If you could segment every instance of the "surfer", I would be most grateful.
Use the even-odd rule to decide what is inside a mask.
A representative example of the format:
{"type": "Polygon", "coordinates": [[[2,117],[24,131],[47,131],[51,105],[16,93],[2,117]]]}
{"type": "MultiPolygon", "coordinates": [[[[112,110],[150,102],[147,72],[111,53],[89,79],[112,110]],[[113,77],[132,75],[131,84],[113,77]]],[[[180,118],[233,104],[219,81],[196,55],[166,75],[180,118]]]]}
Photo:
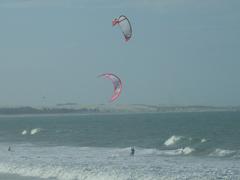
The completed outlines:
{"type": "Polygon", "coordinates": [[[8,151],[11,151],[11,146],[9,146],[8,149],[8,151]]]}
{"type": "Polygon", "coordinates": [[[134,147],[131,147],[131,151],[130,155],[134,156],[133,155],[135,154],[135,150],[134,147]]]}

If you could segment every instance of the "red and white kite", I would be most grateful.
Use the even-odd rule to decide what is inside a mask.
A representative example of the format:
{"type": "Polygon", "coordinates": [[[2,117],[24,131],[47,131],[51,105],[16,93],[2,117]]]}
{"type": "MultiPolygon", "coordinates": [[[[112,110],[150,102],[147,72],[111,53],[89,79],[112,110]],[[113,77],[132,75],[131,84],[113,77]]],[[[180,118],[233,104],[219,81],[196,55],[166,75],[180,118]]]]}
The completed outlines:
{"type": "Polygon", "coordinates": [[[120,95],[122,90],[122,84],[121,79],[117,76],[111,73],[105,73],[98,76],[99,77],[103,77],[107,79],[111,80],[114,87],[113,95],[112,96],[110,102],[112,102],[116,100],[120,95]]]}
{"type": "Polygon", "coordinates": [[[120,27],[123,34],[125,38],[125,41],[128,41],[132,36],[132,29],[131,24],[127,17],[123,15],[119,16],[119,18],[115,18],[112,22],[112,24],[113,26],[118,25],[120,26],[118,27],[120,27]]]}

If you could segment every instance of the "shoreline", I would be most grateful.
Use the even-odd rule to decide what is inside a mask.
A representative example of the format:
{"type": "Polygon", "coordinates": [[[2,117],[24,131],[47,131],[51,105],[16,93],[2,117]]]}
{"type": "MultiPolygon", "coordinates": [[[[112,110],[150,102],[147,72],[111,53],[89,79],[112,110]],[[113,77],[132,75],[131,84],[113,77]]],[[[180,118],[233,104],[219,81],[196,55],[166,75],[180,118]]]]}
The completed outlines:
{"type": "Polygon", "coordinates": [[[174,105],[170,106],[164,105],[156,105],[134,104],[113,104],[85,105],[81,105],[65,105],[60,107],[56,106],[40,107],[34,106],[0,107],[0,117],[12,117],[41,116],[65,116],[74,115],[72,116],[79,115],[103,115],[126,114],[152,114],[157,113],[155,114],[162,113],[195,113],[200,112],[198,113],[205,112],[240,112],[240,106],[214,106],[192,105],[174,105]]]}
{"type": "Polygon", "coordinates": [[[90,113],[34,113],[16,114],[0,114],[0,118],[4,118],[19,117],[49,117],[68,116],[90,116],[113,115],[124,115],[147,114],[162,114],[175,113],[173,114],[182,113],[215,113],[234,112],[240,112],[240,110],[229,110],[225,109],[227,110],[211,110],[193,111],[155,111],[157,112],[152,111],[134,112],[128,111],[130,112],[108,112],[90,113]]]}
{"type": "Polygon", "coordinates": [[[113,110],[109,111],[89,112],[44,112],[34,113],[30,112],[20,113],[1,113],[0,111],[0,117],[14,117],[14,116],[18,117],[22,117],[31,116],[29,117],[36,116],[67,116],[71,115],[76,116],[81,115],[85,116],[92,115],[106,115],[131,114],[152,114],[171,113],[196,113],[215,112],[240,112],[240,109],[233,109],[228,108],[224,109],[195,109],[175,110],[164,110],[154,111],[148,110],[150,111],[145,110],[141,111],[142,110],[137,111],[133,110],[113,110]]]}

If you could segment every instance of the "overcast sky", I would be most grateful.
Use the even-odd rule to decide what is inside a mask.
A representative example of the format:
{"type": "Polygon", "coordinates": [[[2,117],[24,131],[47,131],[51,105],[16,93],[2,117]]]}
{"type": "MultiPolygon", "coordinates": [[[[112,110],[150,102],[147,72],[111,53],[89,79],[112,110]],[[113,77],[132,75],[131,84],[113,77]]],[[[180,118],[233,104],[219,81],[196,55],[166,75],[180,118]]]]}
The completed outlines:
{"type": "Polygon", "coordinates": [[[116,103],[123,104],[134,104],[138,103],[176,105],[240,105],[240,0],[234,0],[110,0],[0,0],[0,102],[0,106],[25,105],[53,105],[58,103],[73,102],[81,104],[94,104],[107,103],[112,93],[113,87],[110,81],[96,77],[101,73],[110,72],[117,74],[123,80],[123,92],[116,103]],[[126,44],[118,27],[111,27],[111,20],[122,14],[127,15],[133,26],[133,38],[126,44]]]}

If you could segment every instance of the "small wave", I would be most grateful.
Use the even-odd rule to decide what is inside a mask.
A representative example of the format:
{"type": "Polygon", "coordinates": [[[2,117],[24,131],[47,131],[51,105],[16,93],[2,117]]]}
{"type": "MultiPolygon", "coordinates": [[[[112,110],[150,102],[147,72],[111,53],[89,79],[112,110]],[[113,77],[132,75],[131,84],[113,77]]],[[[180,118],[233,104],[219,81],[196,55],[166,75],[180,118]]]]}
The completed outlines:
{"type": "Polygon", "coordinates": [[[35,128],[31,130],[30,133],[32,135],[39,133],[41,130],[40,128],[35,128]]]}
{"type": "Polygon", "coordinates": [[[190,154],[194,151],[196,150],[194,148],[186,147],[182,149],[182,153],[186,155],[190,154]]]}
{"type": "Polygon", "coordinates": [[[207,141],[204,137],[202,140],[201,138],[201,143],[205,143],[207,141]]]}
{"type": "Polygon", "coordinates": [[[178,141],[182,139],[182,136],[176,136],[174,135],[172,136],[164,142],[164,145],[167,146],[173,145],[177,143],[178,141]]]}
{"type": "Polygon", "coordinates": [[[210,156],[219,157],[223,157],[230,156],[236,153],[236,151],[230,150],[220,149],[216,149],[215,151],[210,154],[210,156]]]}
{"type": "Polygon", "coordinates": [[[193,148],[187,147],[183,147],[185,148],[181,148],[172,150],[166,150],[150,149],[140,149],[142,148],[136,149],[136,155],[144,156],[145,155],[152,155],[169,156],[184,155],[188,155],[195,151],[195,149],[193,148]]]}
{"type": "Polygon", "coordinates": [[[23,130],[21,134],[24,135],[28,134],[27,133],[27,130],[23,130]]]}
{"type": "Polygon", "coordinates": [[[196,150],[194,148],[186,147],[184,148],[177,149],[175,150],[171,150],[163,151],[163,153],[161,154],[166,155],[188,155],[192,153],[192,152],[196,150]]]}

